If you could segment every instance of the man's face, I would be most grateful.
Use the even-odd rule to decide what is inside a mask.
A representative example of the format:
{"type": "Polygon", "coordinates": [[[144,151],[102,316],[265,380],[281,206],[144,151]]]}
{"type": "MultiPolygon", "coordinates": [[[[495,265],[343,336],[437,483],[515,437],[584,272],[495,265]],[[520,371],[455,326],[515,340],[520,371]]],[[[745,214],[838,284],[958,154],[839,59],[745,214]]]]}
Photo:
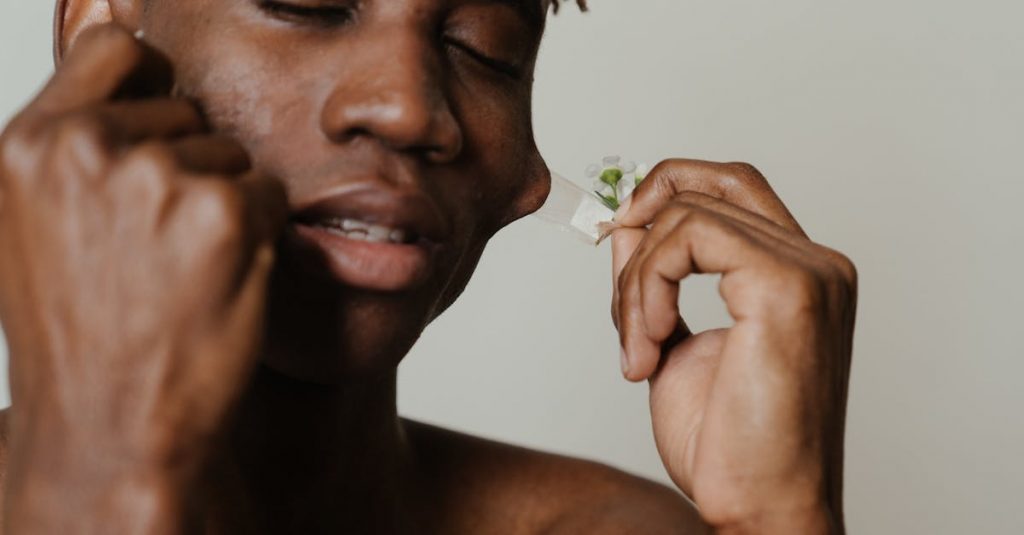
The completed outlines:
{"type": "Polygon", "coordinates": [[[488,239],[501,227],[537,208],[548,192],[548,174],[534,143],[531,120],[532,72],[543,27],[544,1],[534,0],[151,0],[141,20],[148,40],[168,54],[175,63],[180,91],[200,101],[213,126],[238,138],[249,149],[256,167],[284,181],[294,216],[280,247],[281,256],[272,292],[267,362],[277,369],[303,378],[329,381],[348,373],[395,366],[430,320],[451,303],[463,289],[488,239]]]}

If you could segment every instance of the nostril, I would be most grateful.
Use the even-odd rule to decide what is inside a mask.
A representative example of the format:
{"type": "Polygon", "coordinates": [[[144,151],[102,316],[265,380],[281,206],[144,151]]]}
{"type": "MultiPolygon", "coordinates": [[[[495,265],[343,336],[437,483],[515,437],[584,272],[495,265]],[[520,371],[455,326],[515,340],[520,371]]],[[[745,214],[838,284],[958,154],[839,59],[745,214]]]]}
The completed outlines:
{"type": "Polygon", "coordinates": [[[463,142],[461,126],[452,114],[448,103],[443,94],[437,94],[437,89],[419,85],[397,88],[384,88],[382,80],[378,79],[373,83],[368,83],[364,86],[351,86],[340,88],[328,98],[321,116],[321,129],[325,137],[335,143],[348,143],[360,137],[372,139],[396,151],[415,152],[433,162],[448,162],[462,152],[463,142]]]}

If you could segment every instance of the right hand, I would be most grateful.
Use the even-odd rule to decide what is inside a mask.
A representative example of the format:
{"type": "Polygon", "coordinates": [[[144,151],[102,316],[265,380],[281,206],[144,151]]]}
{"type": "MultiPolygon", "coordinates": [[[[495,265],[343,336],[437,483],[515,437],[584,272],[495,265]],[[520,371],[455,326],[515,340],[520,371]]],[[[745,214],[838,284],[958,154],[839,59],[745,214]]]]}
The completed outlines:
{"type": "Polygon", "coordinates": [[[174,76],[167,59],[120,27],[103,24],[84,33],[48,85],[0,136],[0,317],[9,340],[12,407],[6,490],[10,514],[12,503],[63,485],[75,488],[76,496],[120,478],[145,477],[158,472],[173,478],[193,477],[232,404],[237,401],[257,358],[274,242],[287,213],[284,189],[278,182],[254,174],[246,151],[235,141],[209,131],[198,109],[188,101],[170,96],[174,76]]]}

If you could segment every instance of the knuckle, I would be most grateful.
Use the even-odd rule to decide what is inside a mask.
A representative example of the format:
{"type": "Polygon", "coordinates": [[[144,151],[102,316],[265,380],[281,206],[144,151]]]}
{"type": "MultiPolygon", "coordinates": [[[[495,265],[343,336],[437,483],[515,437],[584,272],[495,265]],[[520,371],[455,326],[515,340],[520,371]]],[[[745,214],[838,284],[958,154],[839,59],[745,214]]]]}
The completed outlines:
{"type": "Polygon", "coordinates": [[[114,151],[112,134],[109,128],[99,117],[86,113],[79,113],[64,119],[47,134],[48,144],[45,150],[46,157],[59,164],[66,164],[60,168],[68,172],[95,178],[110,164],[114,151]]]}
{"type": "Polygon", "coordinates": [[[679,228],[685,231],[691,232],[703,229],[715,223],[715,218],[709,211],[701,207],[693,205],[681,205],[685,207],[685,211],[679,222],[679,228]]]}
{"type": "Polygon", "coordinates": [[[731,175],[742,181],[749,183],[759,183],[765,181],[764,176],[756,166],[746,162],[730,162],[723,165],[729,170],[731,175]]]}
{"type": "Polygon", "coordinates": [[[651,168],[646,177],[637,188],[634,195],[639,196],[651,195],[656,196],[674,192],[674,186],[672,182],[674,174],[674,169],[679,166],[682,160],[674,159],[669,159],[661,161],[651,168]]]}
{"type": "Polygon", "coordinates": [[[716,164],[720,170],[714,188],[720,196],[724,196],[729,192],[733,192],[752,189],[763,189],[767,182],[761,172],[753,165],[745,162],[731,162],[722,164],[716,164]]]}
{"type": "Polygon", "coordinates": [[[168,178],[176,172],[178,165],[172,150],[165,144],[158,142],[146,142],[130,150],[120,162],[119,167],[121,174],[128,175],[134,179],[141,176],[149,176],[161,178],[168,178]]]}
{"type": "Polygon", "coordinates": [[[856,289],[857,283],[860,279],[860,275],[857,271],[857,264],[848,256],[842,253],[839,253],[839,261],[840,271],[843,275],[844,279],[852,286],[856,289]]]}
{"type": "Polygon", "coordinates": [[[701,216],[705,211],[702,207],[683,198],[676,198],[664,206],[655,216],[652,222],[652,228],[658,226],[677,225],[701,216]]]}
{"type": "Polygon", "coordinates": [[[662,207],[655,215],[651,223],[652,228],[662,227],[668,225],[673,225],[687,217],[693,210],[691,206],[685,203],[676,201],[677,202],[671,202],[662,207]]]}
{"type": "Polygon", "coordinates": [[[859,275],[856,266],[852,260],[841,252],[825,247],[823,248],[828,259],[830,285],[833,291],[842,295],[848,295],[856,293],[859,275]]]}
{"type": "Polygon", "coordinates": [[[168,202],[174,197],[175,187],[175,182],[169,173],[162,172],[136,172],[128,173],[127,179],[121,182],[122,187],[119,189],[126,201],[148,206],[163,205],[168,202]]]}
{"type": "Polygon", "coordinates": [[[650,171],[649,176],[655,176],[655,177],[668,175],[675,170],[688,164],[689,160],[678,158],[670,158],[658,162],[650,171]]]}
{"type": "Polygon", "coordinates": [[[110,147],[110,131],[102,121],[97,116],[85,113],[80,113],[67,118],[61,122],[54,133],[56,146],[61,150],[72,150],[76,152],[86,150],[97,152],[108,152],[110,147]]]}
{"type": "Polygon", "coordinates": [[[190,217],[210,239],[215,247],[225,246],[235,243],[243,238],[245,230],[244,219],[244,201],[242,193],[230,183],[218,180],[211,180],[200,184],[192,198],[190,217]]]}
{"type": "Polygon", "coordinates": [[[853,287],[856,287],[859,279],[859,275],[858,270],[855,264],[850,258],[843,254],[835,251],[835,259],[837,267],[842,277],[843,281],[853,287]]]}
{"type": "Polygon", "coordinates": [[[33,129],[16,118],[0,136],[0,165],[5,172],[0,173],[0,179],[11,173],[17,175],[28,174],[26,167],[26,162],[33,162],[39,151],[39,138],[33,129]]]}
{"type": "Polygon", "coordinates": [[[778,271],[774,278],[777,284],[771,293],[785,297],[782,301],[782,306],[776,306],[775,311],[785,317],[792,317],[800,315],[817,315],[821,309],[826,291],[827,284],[825,280],[812,270],[796,266],[789,266],[778,271]]]}

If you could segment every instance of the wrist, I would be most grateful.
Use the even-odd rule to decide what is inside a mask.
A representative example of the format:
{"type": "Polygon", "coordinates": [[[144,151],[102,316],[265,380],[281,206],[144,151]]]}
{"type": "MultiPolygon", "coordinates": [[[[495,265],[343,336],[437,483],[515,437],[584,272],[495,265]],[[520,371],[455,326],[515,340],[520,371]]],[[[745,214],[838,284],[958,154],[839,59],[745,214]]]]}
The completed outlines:
{"type": "Polygon", "coordinates": [[[823,535],[842,535],[845,531],[840,516],[825,504],[798,509],[765,511],[742,518],[721,523],[713,526],[716,534],[723,535],[771,535],[778,534],[823,535]]]}
{"type": "Polygon", "coordinates": [[[186,500],[194,472],[184,463],[168,463],[121,442],[93,434],[87,437],[74,430],[58,429],[39,424],[52,420],[36,417],[34,426],[26,425],[21,413],[13,412],[3,506],[5,527],[9,533],[55,533],[112,534],[127,533],[160,534],[180,533],[187,513],[186,500]]]}
{"type": "Polygon", "coordinates": [[[185,491],[173,478],[150,473],[134,473],[102,475],[95,473],[69,473],[57,474],[46,473],[20,474],[8,488],[4,506],[6,527],[10,533],[29,533],[138,534],[157,535],[181,533],[186,518],[185,491]]]}

